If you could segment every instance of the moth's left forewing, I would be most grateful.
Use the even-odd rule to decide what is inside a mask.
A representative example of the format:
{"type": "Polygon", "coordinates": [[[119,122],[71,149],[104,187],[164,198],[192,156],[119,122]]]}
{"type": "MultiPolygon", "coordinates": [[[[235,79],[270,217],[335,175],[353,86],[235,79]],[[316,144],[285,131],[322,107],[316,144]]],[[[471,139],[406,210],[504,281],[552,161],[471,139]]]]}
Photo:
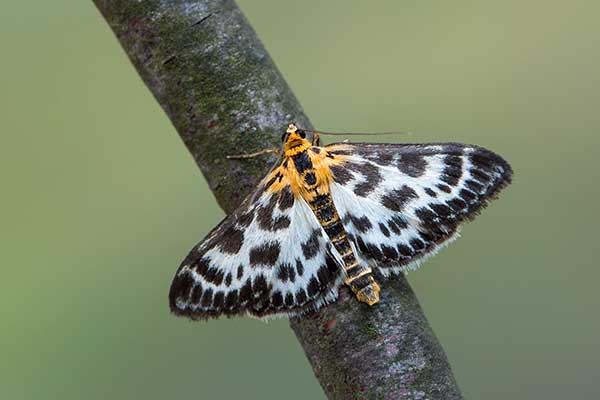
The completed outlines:
{"type": "Polygon", "coordinates": [[[490,151],[476,146],[453,143],[423,144],[339,144],[328,146],[328,151],[336,162],[330,166],[333,176],[331,193],[346,230],[358,249],[361,257],[370,261],[384,274],[401,271],[416,267],[420,261],[433,254],[456,237],[460,225],[464,220],[472,218],[511,181],[512,169],[501,157],[490,151]]]}

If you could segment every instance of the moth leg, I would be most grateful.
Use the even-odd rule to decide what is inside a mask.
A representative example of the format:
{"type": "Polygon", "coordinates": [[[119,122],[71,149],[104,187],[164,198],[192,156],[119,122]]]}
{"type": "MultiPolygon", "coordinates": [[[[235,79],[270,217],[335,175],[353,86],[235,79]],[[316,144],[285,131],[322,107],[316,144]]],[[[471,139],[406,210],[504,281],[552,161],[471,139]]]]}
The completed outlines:
{"type": "Polygon", "coordinates": [[[264,149],[257,152],[245,154],[231,155],[227,155],[226,158],[229,159],[244,159],[253,158],[261,155],[274,153],[275,154],[280,155],[280,149],[278,148],[272,148],[268,149],[264,149]]]}
{"type": "Polygon", "coordinates": [[[319,142],[320,138],[319,134],[316,132],[313,133],[312,144],[314,146],[319,146],[319,142]]]}

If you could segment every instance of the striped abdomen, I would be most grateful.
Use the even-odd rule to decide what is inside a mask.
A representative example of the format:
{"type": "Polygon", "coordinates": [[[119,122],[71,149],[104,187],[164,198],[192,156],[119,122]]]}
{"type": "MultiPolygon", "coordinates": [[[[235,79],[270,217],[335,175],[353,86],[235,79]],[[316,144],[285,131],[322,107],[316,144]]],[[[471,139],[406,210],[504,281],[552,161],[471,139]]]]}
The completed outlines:
{"type": "Polygon", "coordinates": [[[305,189],[312,195],[308,203],[332,243],[343,259],[346,276],[345,283],[349,285],[360,301],[373,305],[379,301],[379,287],[372,276],[370,268],[359,264],[351,247],[341,220],[333,202],[329,189],[323,182],[318,182],[317,174],[307,153],[303,152],[292,157],[297,171],[300,175],[305,189]]]}
{"type": "Polygon", "coordinates": [[[379,299],[379,287],[373,278],[369,267],[359,264],[351,247],[345,231],[330,194],[317,195],[314,200],[308,203],[336,249],[342,257],[347,276],[344,282],[349,285],[359,300],[371,305],[375,304],[379,299]]]}

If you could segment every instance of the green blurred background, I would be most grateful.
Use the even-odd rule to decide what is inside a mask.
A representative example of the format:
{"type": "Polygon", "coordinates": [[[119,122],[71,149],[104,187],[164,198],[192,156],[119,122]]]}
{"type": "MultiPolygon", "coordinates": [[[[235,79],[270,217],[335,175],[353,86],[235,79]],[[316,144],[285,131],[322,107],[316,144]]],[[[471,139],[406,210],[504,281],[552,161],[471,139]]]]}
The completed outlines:
{"type": "MultiPolygon", "coordinates": [[[[504,155],[514,166],[515,182],[479,219],[465,228],[462,238],[409,277],[452,364],[462,390],[470,399],[591,399],[600,397],[599,293],[600,270],[596,257],[599,206],[600,50],[600,3],[592,1],[478,1],[429,2],[417,1],[244,1],[239,2],[315,125],[323,130],[356,131],[411,130],[414,136],[389,139],[400,141],[459,141],[480,144],[504,155]]],[[[49,2],[5,2],[0,15],[0,173],[1,183],[0,232],[2,276],[0,283],[0,397],[4,399],[200,399],[241,397],[248,399],[316,399],[324,397],[287,322],[240,319],[193,323],[169,315],[166,292],[180,259],[223,215],[179,137],[128,61],[109,28],[89,0],[49,2]]]]}

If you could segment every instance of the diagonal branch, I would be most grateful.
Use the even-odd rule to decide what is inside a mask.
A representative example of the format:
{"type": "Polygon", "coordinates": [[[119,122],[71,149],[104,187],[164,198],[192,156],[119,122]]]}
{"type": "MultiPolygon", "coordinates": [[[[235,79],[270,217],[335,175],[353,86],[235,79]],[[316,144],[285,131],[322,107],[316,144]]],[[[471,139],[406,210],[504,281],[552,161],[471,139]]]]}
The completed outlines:
{"type": "MultiPolygon", "coordinates": [[[[276,158],[272,156],[241,161],[226,159],[229,154],[247,153],[278,145],[281,132],[289,121],[296,121],[301,127],[312,128],[301,107],[234,0],[94,0],[143,80],[167,114],[207,180],[220,206],[230,213],[256,185],[276,158]]],[[[455,399],[462,399],[443,350],[428,324],[415,296],[404,277],[389,280],[379,277],[383,289],[380,303],[373,308],[360,304],[343,287],[338,301],[310,317],[293,319],[289,322],[297,336],[327,396],[332,399],[362,398],[455,399]]]]}

